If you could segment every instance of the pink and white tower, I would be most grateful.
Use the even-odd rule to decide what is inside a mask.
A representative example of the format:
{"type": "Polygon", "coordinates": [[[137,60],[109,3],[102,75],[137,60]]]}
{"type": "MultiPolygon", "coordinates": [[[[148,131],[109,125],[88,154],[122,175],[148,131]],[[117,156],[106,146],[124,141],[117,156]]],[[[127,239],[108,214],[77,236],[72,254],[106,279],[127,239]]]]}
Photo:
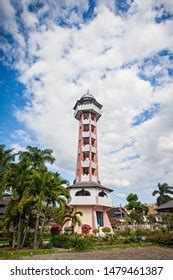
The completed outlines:
{"type": "MultiPolygon", "coordinates": [[[[74,107],[74,116],[79,122],[79,126],[78,145],[77,154],[76,177],[74,181],[74,184],[68,187],[70,191],[71,199],[70,204],[75,212],[80,211],[83,213],[82,220],[82,224],[89,224],[93,228],[102,227],[106,226],[112,228],[108,217],[107,212],[112,206],[112,201],[110,197],[110,192],[113,191],[109,188],[102,186],[99,180],[98,163],[97,129],[97,122],[102,114],[102,105],[96,101],[93,95],[92,95],[87,92],[87,94],[83,95],[76,103],[74,107]]],[[[80,232],[80,227],[76,228],[76,232],[80,232]]]]}

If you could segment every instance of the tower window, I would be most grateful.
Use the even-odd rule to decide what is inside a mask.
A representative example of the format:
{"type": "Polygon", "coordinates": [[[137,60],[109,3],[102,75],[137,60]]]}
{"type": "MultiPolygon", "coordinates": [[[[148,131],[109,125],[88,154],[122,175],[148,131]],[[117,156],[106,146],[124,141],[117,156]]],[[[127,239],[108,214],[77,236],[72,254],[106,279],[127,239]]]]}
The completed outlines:
{"type": "Polygon", "coordinates": [[[91,139],[91,143],[93,147],[95,144],[95,140],[93,139],[91,139]]]}
{"type": "Polygon", "coordinates": [[[95,175],[95,169],[92,168],[92,175],[96,176],[95,175]]]}
{"type": "Polygon", "coordinates": [[[104,225],[103,218],[103,212],[99,211],[96,211],[97,220],[97,224],[101,227],[105,226],[104,225]]]}
{"type": "Polygon", "coordinates": [[[89,159],[89,152],[84,152],[83,155],[83,160],[89,159]]]}
{"type": "Polygon", "coordinates": [[[76,192],[75,196],[90,196],[91,195],[89,191],[88,191],[83,188],[82,189],[82,190],[76,192]]]}
{"type": "Polygon", "coordinates": [[[94,122],[95,116],[94,114],[91,114],[91,118],[94,122]]]}
{"type": "Polygon", "coordinates": [[[102,192],[99,192],[98,196],[103,197],[107,197],[107,195],[104,191],[100,191],[102,192]]]}
{"type": "Polygon", "coordinates": [[[89,175],[89,168],[83,168],[83,175],[89,175]]]}
{"type": "Polygon", "coordinates": [[[91,126],[91,130],[94,134],[95,130],[95,128],[92,124],[91,126]]]}
{"type": "Polygon", "coordinates": [[[84,139],[83,137],[83,141],[84,145],[90,144],[89,143],[89,137],[85,137],[84,139]]]}
{"type": "Polygon", "coordinates": [[[88,132],[89,130],[89,125],[84,125],[84,132],[88,132]]]}
{"type": "Polygon", "coordinates": [[[93,152],[91,156],[92,160],[93,162],[95,159],[95,154],[93,152]]]}

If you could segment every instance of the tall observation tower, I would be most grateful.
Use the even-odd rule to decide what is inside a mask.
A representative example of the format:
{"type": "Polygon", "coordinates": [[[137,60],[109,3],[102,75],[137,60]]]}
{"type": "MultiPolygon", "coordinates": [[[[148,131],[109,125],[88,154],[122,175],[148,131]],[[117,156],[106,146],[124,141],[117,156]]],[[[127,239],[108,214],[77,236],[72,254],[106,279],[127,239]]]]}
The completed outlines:
{"type": "MultiPolygon", "coordinates": [[[[74,211],[80,211],[83,213],[82,220],[82,224],[89,224],[93,228],[102,227],[104,226],[111,227],[106,211],[112,207],[112,201],[109,195],[112,190],[110,188],[102,186],[99,180],[98,161],[97,133],[97,122],[102,114],[102,105],[98,102],[96,100],[93,95],[88,92],[84,95],[75,103],[74,109],[74,116],[79,122],[78,146],[77,151],[76,177],[74,181],[74,184],[68,187],[69,188],[71,197],[70,206],[72,206],[74,211]]],[[[80,228],[76,228],[76,232],[80,232],[80,228]]]]}
{"type": "Polygon", "coordinates": [[[98,165],[98,159],[97,136],[97,122],[100,117],[102,113],[102,105],[98,103],[95,99],[92,94],[86,93],[88,94],[83,95],[81,99],[77,101],[73,109],[75,110],[74,114],[75,118],[79,121],[79,125],[78,148],[77,156],[76,177],[76,183],[85,181],[86,182],[99,182],[98,165]]]}

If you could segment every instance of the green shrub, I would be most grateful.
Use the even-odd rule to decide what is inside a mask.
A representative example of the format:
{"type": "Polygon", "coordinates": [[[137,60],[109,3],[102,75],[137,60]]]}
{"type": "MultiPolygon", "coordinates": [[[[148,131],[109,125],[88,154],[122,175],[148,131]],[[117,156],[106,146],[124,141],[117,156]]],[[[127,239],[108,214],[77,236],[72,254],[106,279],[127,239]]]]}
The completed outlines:
{"type": "Polygon", "coordinates": [[[160,244],[163,244],[173,246],[173,234],[169,232],[165,233],[160,231],[158,232],[154,232],[149,236],[147,237],[146,241],[152,242],[160,244]]]}
{"type": "Polygon", "coordinates": [[[95,235],[98,233],[99,233],[99,229],[97,228],[93,228],[92,231],[95,235]]]}
{"type": "Polygon", "coordinates": [[[69,241],[70,248],[72,248],[76,250],[77,251],[85,251],[92,248],[93,246],[92,240],[90,238],[84,237],[86,238],[80,237],[79,237],[73,236],[75,237],[71,237],[69,241]]]}
{"type": "Polygon", "coordinates": [[[136,235],[145,236],[145,237],[149,236],[154,232],[149,229],[147,229],[137,228],[135,232],[136,235]]]}
{"type": "Polygon", "coordinates": [[[107,227],[103,227],[102,230],[103,232],[108,234],[109,233],[111,232],[111,228],[107,227]]]}
{"type": "MultiPolygon", "coordinates": [[[[34,233],[32,232],[28,232],[26,236],[25,243],[24,242],[24,247],[28,247],[32,248],[33,246],[34,237],[34,233]]],[[[39,245],[39,247],[41,247],[43,243],[42,236],[43,235],[38,234],[37,241],[37,242],[39,245]]]]}
{"type": "Polygon", "coordinates": [[[130,244],[130,242],[129,238],[125,238],[123,241],[123,244],[130,244]]]}
{"type": "Polygon", "coordinates": [[[61,248],[70,248],[69,245],[69,241],[71,237],[67,235],[63,234],[52,238],[51,242],[54,247],[61,248]]]}
{"type": "Polygon", "coordinates": [[[52,249],[53,247],[52,243],[48,242],[50,243],[44,244],[40,247],[43,249],[52,249]]]}
{"type": "Polygon", "coordinates": [[[58,226],[52,226],[50,231],[52,236],[55,236],[60,235],[60,227],[58,226]]]}
{"type": "Polygon", "coordinates": [[[47,239],[51,237],[52,236],[50,232],[43,232],[42,235],[44,239],[47,239]]]}

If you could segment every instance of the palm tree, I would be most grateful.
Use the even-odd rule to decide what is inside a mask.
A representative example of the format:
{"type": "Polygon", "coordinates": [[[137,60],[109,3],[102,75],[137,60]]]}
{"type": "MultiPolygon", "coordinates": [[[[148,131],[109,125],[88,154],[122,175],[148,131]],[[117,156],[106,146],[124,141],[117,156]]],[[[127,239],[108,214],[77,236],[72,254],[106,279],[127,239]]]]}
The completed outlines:
{"type": "Polygon", "coordinates": [[[54,207],[58,206],[59,209],[65,209],[67,202],[68,201],[70,197],[69,190],[65,188],[64,189],[64,185],[68,184],[68,181],[62,178],[61,177],[59,173],[47,172],[47,177],[46,182],[44,186],[45,186],[44,192],[45,196],[45,201],[46,203],[44,211],[42,216],[43,216],[42,224],[40,233],[41,232],[42,233],[44,227],[47,211],[49,205],[53,205],[54,207]]]}
{"type": "Polygon", "coordinates": [[[52,155],[53,151],[50,149],[46,149],[42,150],[36,147],[27,146],[26,151],[19,152],[19,159],[26,162],[26,161],[30,162],[30,166],[31,165],[33,169],[41,171],[47,170],[46,165],[44,164],[48,163],[53,164],[53,163],[55,160],[55,159],[52,155]]]}
{"type": "Polygon", "coordinates": [[[69,197],[69,193],[68,190],[63,187],[63,185],[66,181],[67,180],[63,180],[60,176],[55,173],[46,171],[42,173],[35,170],[32,170],[33,175],[31,184],[30,189],[31,196],[34,197],[35,201],[35,211],[36,219],[35,224],[34,235],[33,248],[36,249],[38,245],[38,236],[40,221],[42,217],[42,224],[40,232],[41,233],[43,229],[45,221],[47,208],[49,204],[53,204],[55,207],[57,202],[60,206],[61,206],[66,204],[69,197]]]}
{"type": "Polygon", "coordinates": [[[66,215],[64,220],[64,224],[69,221],[71,221],[72,234],[73,233],[74,235],[74,230],[76,225],[81,226],[82,223],[81,218],[83,214],[82,212],[78,211],[76,212],[72,213],[74,212],[67,214],[69,215],[66,215]]]}
{"type": "Polygon", "coordinates": [[[9,191],[10,193],[11,198],[8,206],[7,207],[4,218],[9,225],[11,220],[13,223],[13,234],[15,234],[16,236],[15,230],[17,229],[17,246],[19,249],[21,242],[22,220],[23,212],[26,207],[30,202],[32,198],[28,193],[28,188],[30,184],[30,175],[31,171],[28,164],[23,162],[19,162],[19,163],[12,164],[6,173],[4,181],[5,187],[5,189],[9,191]]]}
{"type": "Polygon", "coordinates": [[[173,193],[173,187],[168,185],[167,183],[162,183],[164,184],[158,183],[158,190],[154,190],[152,194],[153,196],[158,195],[157,200],[156,199],[157,206],[159,206],[171,200],[172,199],[173,199],[170,195],[172,195],[173,193]]]}
{"type": "Polygon", "coordinates": [[[15,155],[13,152],[12,154],[13,150],[14,149],[5,149],[5,145],[2,145],[1,143],[0,148],[0,196],[3,196],[4,189],[3,186],[3,180],[6,172],[10,165],[14,160],[15,159],[15,155]]]}

